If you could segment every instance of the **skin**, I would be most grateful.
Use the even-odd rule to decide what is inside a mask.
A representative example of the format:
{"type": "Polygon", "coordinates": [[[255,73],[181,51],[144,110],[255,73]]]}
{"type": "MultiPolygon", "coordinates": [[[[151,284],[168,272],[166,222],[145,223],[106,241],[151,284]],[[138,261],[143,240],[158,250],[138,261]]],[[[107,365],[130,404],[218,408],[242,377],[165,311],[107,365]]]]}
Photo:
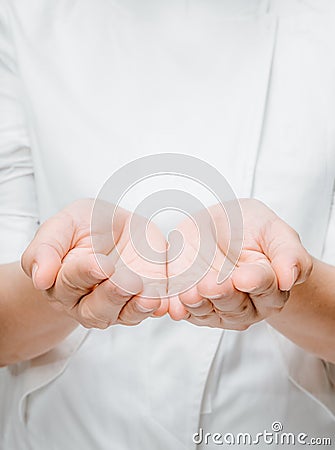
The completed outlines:
{"type": "MultiPolygon", "coordinates": [[[[38,232],[36,237],[22,256],[22,266],[28,276],[32,277],[35,288],[43,291],[46,298],[55,309],[66,311],[69,315],[87,328],[106,328],[113,324],[136,325],[154,312],[159,316],[167,312],[167,302],[162,302],[158,297],[158,290],[166,290],[165,281],[162,286],[155,286],[153,299],[147,295],[141,296],[148,287],[144,285],[140,274],[165,279],[165,265],[149,264],[137,255],[131,245],[128,228],[131,213],[121,208],[116,211],[113,231],[114,239],[111,239],[110,226],[111,216],[108,202],[98,202],[98,215],[101,219],[93,233],[93,237],[97,243],[96,249],[92,249],[91,216],[94,204],[93,200],[81,200],[72,204],[43,225],[38,232]],[[126,285],[127,289],[121,288],[126,285]]],[[[166,248],[165,238],[152,223],[150,230],[152,245],[164,252],[166,248]]]]}
{"type": "MultiPolygon", "coordinates": [[[[243,199],[239,201],[243,216],[244,228],[244,242],[237,242],[231,253],[234,258],[227,266],[222,284],[218,282],[219,271],[225,261],[228,250],[229,223],[222,207],[218,204],[208,209],[214,226],[210,227],[208,218],[201,211],[197,219],[199,229],[210,230],[203,236],[206,240],[205,250],[211,246],[215,247],[215,257],[208,263],[209,255],[204,256],[204,268],[210,266],[209,270],[200,280],[201,270],[197,273],[199,281],[190,289],[171,299],[169,310],[171,317],[177,320],[185,319],[195,324],[243,331],[253,324],[281,311],[289,297],[289,293],[293,286],[307,281],[312,269],[312,259],[302,245],[296,232],[284,222],[271,210],[262,203],[256,200],[243,199]]],[[[184,238],[185,245],[180,256],[167,266],[169,279],[182,272],[199,251],[199,234],[192,220],[188,218],[178,227],[184,238]]]]}
{"type": "MultiPolygon", "coordinates": [[[[190,289],[176,296],[171,297],[169,304],[169,314],[176,320],[186,320],[196,325],[244,331],[254,323],[265,320],[280,332],[301,347],[327,361],[335,363],[335,267],[326,264],[310,256],[301,244],[298,234],[262,203],[256,200],[241,199],[240,203],[244,222],[244,241],[237,265],[230,274],[227,270],[225,282],[221,283],[217,281],[220,268],[226,257],[227,242],[224,241],[225,233],[219,235],[218,239],[211,233],[211,237],[215,242],[217,252],[208,272],[190,289]]],[[[179,258],[168,265],[168,273],[169,279],[183,272],[196,253],[197,232],[191,220],[187,219],[178,227],[185,240],[184,248],[179,258]]],[[[229,226],[220,206],[215,206],[209,209],[217,230],[225,230],[229,226]]]]}
{"type": "Polygon", "coordinates": [[[54,310],[46,300],[43,292],[35,289],[31,280],[23,271],[18,261],[11,264],[1,265],[0,270],[0,283],[1,287],[0,306],[0,366],[6,366],[17,362],[31,359],[46,352],[54,347],[65,338],[78,326],[78,322],[64,312],[54,310]]]}
{"type": "MultiPolygon", "coordinates": [[[[108,239],[110,222],[109,209],[102,202],[98,215],[101,220],[94,229],[96,254],[92,251],[90,223],[93,200],[81,200],[71,205],[43,224],[21,259],[24,271],[16,264],[1,267],[0,278],[7,294],[0,299],[0,315],[2,326],[0,334],[0,365],[6,365],[42,354],[62,340],[80,323],[87,327],[106,328],[114,324],[135,325],[149,317],[161,316],[168,312],[174,320],[187,320],[197,325],[242,330],[261,320],[265,320],[300,346],[328,361],[335,362],[334,341],[335,337],[334,268],[312,259],[301,244],[297,233],[281,220],[265,205],[255,200],[240,200],[244,223],[244,238],[242,251],[236,268],[231,272],[227,270],[225,282],[217,283],[217,275],[227,252],[227,222],[221,207],[215,206],[209,210],[219,236],[206,228],[207,222],[203,222],[210,245],[215,244],[217,251],[213,261],[207,261],[205,254],[193,268],[190,280],[186,280],[187,290],[177,295],[178,287],[173,286],[177,275],[183,272],[193,258],[197,241],[194,228],[188,219],[179,226],[185,240],[184,248],[178,257],[167,264],[145,262],[132,247],[128,227],[132,214],[118,207],[112,232],[114,239],[108,239]],[[204,266],[208,272],[202,278],[204,266]]],[[[165,239],[156,227],[150,224],[147,233],[151,245],[169,259],[165,239]]]]}
{"type": "MultiPolygon", "coordinates": [[[[113,225],[114,241],[106,237],[106,231],[109,227],[111,210],[105,202],[98,204],[98,215],[102,220],[96,225],[95,234],[98,243],[97,252],[93,251],[91,243],[91,215],[94,202],[88,199],[75,202],[42,225],[34,239],[23,255],[21,268],[19,262],[1,266],[0,279],[4,294],[0,299],[0,314],[2,327],[0,333],[0,365],[4,366],[23,360],[27,360],[46,352],[55,346],[77,327],[79,323],[88,328],[97,328],[104,329],[113,324],[136,325],[149,316],[157,317],[166,314],[168,308],[167,299],[160,300],[160,292],[166,293],[166,265],[151,264],[140,258],[134,251],[130,243],[128,232],[128,223],[132,215],[127,211],[118,207],[113,225]],[[149,286],[144,284],[141,274],[154,280],[149,286]]],[[[148,230],[151,245],[160,251],[165,258],[166,244],[165,239],[159,230],[151,224],[148,230]]]]}

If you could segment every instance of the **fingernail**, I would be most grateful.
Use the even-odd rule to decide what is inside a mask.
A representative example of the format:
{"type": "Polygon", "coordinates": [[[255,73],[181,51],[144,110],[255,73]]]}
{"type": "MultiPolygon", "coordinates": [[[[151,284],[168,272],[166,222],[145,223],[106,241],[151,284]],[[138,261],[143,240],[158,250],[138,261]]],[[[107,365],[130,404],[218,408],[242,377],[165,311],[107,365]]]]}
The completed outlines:
{"type": "Polygon", "coordinates": [[[210,300],[215,300],[223,298],[226,295],[222,293],[223,294],[211,295],[206,295],[206,298],[210,300]]]}
{"type": "Polygon", "coordinates": [[[36,263],[34,263],[32,267],[32,280],[35,285],[35,280],[36,274],[38,270],[38,264],[36,263]]]}
{"type": "Polygon", "coordinates": [[[143,313],[150,313],[156,310],[154,309],[156,308],[148,308],[142,305],[143,304],[136,303],[136,306],[139,311],[143,313]]]}
{"type": "Polygon", "coordinates": [[[292,272],[293,280],[291,288],[292,287],[293,287],[297,280],[299,275],[299,271],[297,266],[295,266],[292,268],[292,272]]]}
{"type": "Polygon", "coordinates": [[[297,281],[299,275],[299,271],[297,266],[293,266],[292,269],[292,277],[290,285],[285,289],[283,290],[288,291],[289,291],[293,288],[297,281]]]}
{"type": "Polygon", "coordinates": [[[197,308],[203,305],[204,301],[202,300],[194,304],[183,304],[187,307],[192,308],[197,308]]]}

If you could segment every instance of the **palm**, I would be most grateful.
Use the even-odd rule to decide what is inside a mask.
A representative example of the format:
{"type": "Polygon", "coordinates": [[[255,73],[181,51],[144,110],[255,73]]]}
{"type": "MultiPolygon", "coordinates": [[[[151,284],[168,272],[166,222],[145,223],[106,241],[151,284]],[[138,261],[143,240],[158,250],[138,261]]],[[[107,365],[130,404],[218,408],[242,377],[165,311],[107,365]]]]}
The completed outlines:
{"type": "MultiPolygon", "coordinates": [[[[243,238],[239,241],[230,241],[229,222],[220,205],[209,208],[212,224],[207,223],[209,217],[203,219],[197,229],[191,219],[186,220],[177,228],[184,236],[184,247],[179,257],[168,265],[168,274],[170,279],[181,280],[181,273],[187,273],[189,277],[182,286],[180,282],[175,284],[169,282],[171,295],[169,310],[171,316],[177,319],[185,318],[195,324],[227,328],[242,329],[280,310],[288,297],[288,293],[279,290],[276,273],[272,265],[271,256],[275,255],[278,244],[277,234],[286,236],[293,231],[269,209],[259,202],[251,200],[240,201],[244,221],[243,238]],[[202,226],[208,232],[199,237],[202,226]],[[201,239],[206,241],[201,246],[201,239]]],[[[292,271],[290,265],[283,264],[278,271],[283,284],[292,284],[292,271]]]]}

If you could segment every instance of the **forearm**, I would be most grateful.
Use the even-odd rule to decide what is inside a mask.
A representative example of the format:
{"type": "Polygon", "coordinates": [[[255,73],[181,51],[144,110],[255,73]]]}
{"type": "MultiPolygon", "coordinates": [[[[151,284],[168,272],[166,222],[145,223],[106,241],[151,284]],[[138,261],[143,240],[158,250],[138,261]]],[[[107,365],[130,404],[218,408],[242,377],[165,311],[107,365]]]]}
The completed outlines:
{"type": "Polygon", "coordinates": [[[314,260],[314,267],[311,275],[306,282],[293,288],[289,299],[282,311],[278,314],[271,317],[268,321],[271,325],[284,335],[301,347],[325,360],[335,363],[335,267],[325,264],[318,260],[314,260]]]}
{"type": "Polygon", "coordinates": [[[31,281],[24,273],[19,263],[0,265],[0,366],[8,365],[23,360],[27,360],[42,354],[54,347],[76,328],[77,323],[66,314],[55,310],[50,306],[40,291],[35,290],[31,281]]]}

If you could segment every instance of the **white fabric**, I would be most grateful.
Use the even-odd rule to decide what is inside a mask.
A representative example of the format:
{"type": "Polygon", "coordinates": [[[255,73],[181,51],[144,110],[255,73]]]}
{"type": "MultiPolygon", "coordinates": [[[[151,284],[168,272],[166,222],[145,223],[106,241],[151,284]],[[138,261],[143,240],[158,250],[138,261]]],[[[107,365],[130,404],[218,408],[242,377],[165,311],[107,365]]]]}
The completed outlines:
{"type": "MultiPolygon", "coordinates": [[[[305,246],[316,256],[335,264],[335,232],[332,205],[335,171],[335,130],[334,3],[330,1],[285,1],[133,0],[66,0],[0,0],[0,135],[1,257],[3,262],[17,258],[37,224],[76,198],[96,195],[106,179],[121,165],[142,155],[169,151],[194,155],[214,165],[227,177],[238,196],[254,196],[265,201],[300,233],[305,246]]],[[[135,329],[117,326],[103,332],[78,329],[55,350],[28,363],[20,364],[2,370],[0,389],[2,410],[0,416],[1,445],[5,450],[136,449],[193,449],[192,436],[201,426],[208,432],[260,432],[277,419],[283,422],[285,432],[307,432],[311,437],[325,434],[334,437],[334,385],[330,383],[332,367],[294,346],[262,323],[243,333],[200,328],[166,319],[146,321],[135,329]],[[301,377],[298,368],[305,367],[301,377]]]]}

